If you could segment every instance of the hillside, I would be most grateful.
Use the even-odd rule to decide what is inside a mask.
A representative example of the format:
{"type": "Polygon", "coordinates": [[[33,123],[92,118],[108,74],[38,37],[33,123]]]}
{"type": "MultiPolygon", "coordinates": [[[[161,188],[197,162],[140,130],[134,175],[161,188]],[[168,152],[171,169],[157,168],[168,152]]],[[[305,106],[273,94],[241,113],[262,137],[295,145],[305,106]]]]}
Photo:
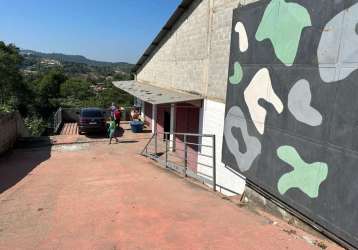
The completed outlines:
{"type": "Polygon", "coordinates": [[[57,61],[61,63],[69,63],[84,64],[89,66],[102,67],[108,67],[115,68],[124,72],[125,72],[129,73],[131,69],[134,65],[129,63],[123,62],[114,62],[116,63],[98,61],[89,59],[81,55],[68,55],[60,53],[46,53],[29,50],[21,50],[20,53],[21,54],[25,57],[25,61],[27,59],[33,61],[37,59],[43,59],[53,61],[57,61]]]}

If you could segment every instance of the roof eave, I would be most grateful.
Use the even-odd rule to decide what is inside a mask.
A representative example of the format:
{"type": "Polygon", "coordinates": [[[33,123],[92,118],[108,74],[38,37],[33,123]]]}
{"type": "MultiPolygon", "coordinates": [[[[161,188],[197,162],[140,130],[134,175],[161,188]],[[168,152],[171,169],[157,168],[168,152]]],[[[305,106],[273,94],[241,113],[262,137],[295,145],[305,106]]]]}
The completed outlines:
{"type": "Polygon", "coordinates": [[[165,104],[174,103],[196,101],[204,99],[202,96],[189,93],[177,90],[171,89],[167,89],[160,87],[148,84],[141,83],[134,80],[129,81],[116,81],[112,82],[114,86],[148,103],[160,105],[161,104],[165,104]]]}

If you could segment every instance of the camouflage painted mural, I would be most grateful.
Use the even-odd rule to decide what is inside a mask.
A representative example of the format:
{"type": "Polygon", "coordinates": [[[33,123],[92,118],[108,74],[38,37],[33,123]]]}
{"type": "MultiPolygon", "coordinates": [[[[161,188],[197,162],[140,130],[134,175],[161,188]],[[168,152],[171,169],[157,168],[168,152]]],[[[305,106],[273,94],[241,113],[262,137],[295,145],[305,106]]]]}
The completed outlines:
{"type": "Polygon", "coordinates": [[[265,0],[237,8],[234,12],[233,19],[229,69],[226,102],[226,110],[222,159],[227,166],[243,174],[250,181],[291,207],[353,246],[358,247],[358,0],[270,0],[265,0]]]}

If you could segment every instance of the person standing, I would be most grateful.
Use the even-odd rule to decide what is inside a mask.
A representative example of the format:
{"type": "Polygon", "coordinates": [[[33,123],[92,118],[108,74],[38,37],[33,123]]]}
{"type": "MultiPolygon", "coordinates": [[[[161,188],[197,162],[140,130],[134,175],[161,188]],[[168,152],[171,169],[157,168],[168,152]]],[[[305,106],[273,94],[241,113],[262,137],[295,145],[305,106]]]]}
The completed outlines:
{"type": "Polygon", "coordinates": [[[121,113],[120,109],[116,109],[114,112],[114,117],[117,128],[118,127],[120,126],[121,113]]]}
{"type": "Polygon", "coordinates": [[[113,101],[112,104],[110,108],[111,113],[111,117],[115,118],[114,117],[114,113],[117,108],[116,107],[113,101]]]}
{"type": "Polygon", "coordinates": [[[138,112],[137,107],[133,106],[135,107],[132,107],[131,114],[131,119],[132,121],[140,119],[139,118],[139,110],[138,112]]]}
{"type": "Polygon", "coordinates": [[[109,144],[111,144],[113,138],[115,139],[118,144],[119,141],[116,134],[117,126],[115,121],[113,117],[112,118],[111,116],[108,130],[109,134],[109,138],[110,138],[109,144]]]}

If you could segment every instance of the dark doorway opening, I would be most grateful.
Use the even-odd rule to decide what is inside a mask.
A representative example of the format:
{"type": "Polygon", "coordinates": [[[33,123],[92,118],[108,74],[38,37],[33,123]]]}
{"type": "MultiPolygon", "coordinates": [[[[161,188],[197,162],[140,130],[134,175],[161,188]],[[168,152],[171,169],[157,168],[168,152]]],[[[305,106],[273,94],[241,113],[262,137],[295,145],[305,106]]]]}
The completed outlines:
{"type": "MultiPolygon", "coordinates": [[[[164,132],[168,132],[169,133],[170,131],[170,119],[171,117],[170,112],[166,111],[164,113],[164,132]]],[[[169,140],[170,138],[169,134],[165,134],[164,135],[163,141],[164,140],[169,140]]]]}

